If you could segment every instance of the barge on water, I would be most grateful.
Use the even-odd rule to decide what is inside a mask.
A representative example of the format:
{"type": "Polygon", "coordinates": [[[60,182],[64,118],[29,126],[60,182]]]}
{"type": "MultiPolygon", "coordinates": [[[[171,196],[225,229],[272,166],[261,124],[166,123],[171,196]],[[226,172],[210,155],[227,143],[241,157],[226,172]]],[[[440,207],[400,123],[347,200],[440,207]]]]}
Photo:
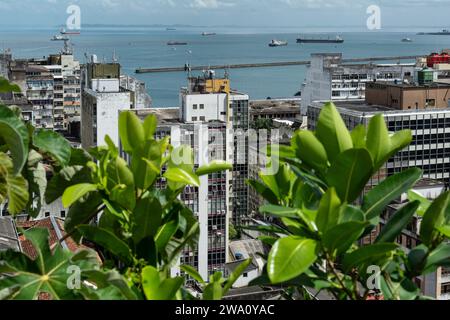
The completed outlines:
{"type": "Polygon", "coordinates": [[[331,38],[304,38],[302,37],[297,39],[297,43],[344,43],[344,39],[339,36],[337,36],[337,37],[333,39],[331,38]]]}

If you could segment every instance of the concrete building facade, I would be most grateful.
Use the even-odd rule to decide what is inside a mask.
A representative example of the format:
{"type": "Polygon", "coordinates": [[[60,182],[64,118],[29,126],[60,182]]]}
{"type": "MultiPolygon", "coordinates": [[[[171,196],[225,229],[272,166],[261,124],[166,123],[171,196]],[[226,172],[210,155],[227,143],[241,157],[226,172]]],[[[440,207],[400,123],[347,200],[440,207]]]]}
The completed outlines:
{"type": "Polygon", "coordinates": [[[412,82],[415,72],[415,63],[407,64],[347,64],[343,63],[342,54],[317,53],[311,55],[311,63],[307,70],[306,78],[302,88],[302,109],[305,114],[308,106],[315,101],[348,100],[365,100],[366,84],[374,81],[381,82],[397,82],[401,83],[405,80],[412,82]]]}

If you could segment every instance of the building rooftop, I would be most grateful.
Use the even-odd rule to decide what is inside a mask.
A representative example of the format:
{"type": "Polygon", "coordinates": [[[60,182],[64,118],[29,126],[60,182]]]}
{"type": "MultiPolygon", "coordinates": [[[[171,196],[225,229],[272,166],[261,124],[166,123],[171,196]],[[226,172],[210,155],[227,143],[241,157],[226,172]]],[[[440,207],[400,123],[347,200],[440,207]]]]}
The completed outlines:
{"type": "MultiPolygon", "coordinates": [[[[363,100],[350,101],[348,100],[337,100],[332,102],[338,107],[343,113],[350,114],[357,116],[372,116],[381,113],[391,115],[396,115],[394,114],[402,115],[414,113],[415,114],[426,114],[432,112],[440,113],[445,112],[450,112],[450,108],[442,109],[444,108],[435,109],[411,110],[402,110],[391,107],[379,105],[375,105],[369,104],[363,100]]],[[[316,101],[312,103],[312,107],[317,108],[321,108],[324,104],[329,102],[328,100],[326,101],[316,101]]]]}
{"type": "Polygon", "coordinates": [[[148,116],[152,114],[156,116],[158,120],[158,124],[171,123],[181,123],[180,119],[179,118],[179,108],[175,107],[170,107],[172,108],[155,108],[141,109],[137,109],[133,110],[140,119],[143,120],[148,116]]]}
{"type": "Polygon", "coordinates": [[[250,112],[253,114],[263,114],[284,113],[296,113],[300,114],[300,110],[299,103],[294,101],[279,101],[266,100],[262,101],[251,101],[249,105],[250,107],[250,112]]]}
{"type": "MultiPolygon", "coordinates": [[[[49,242],[51,249],[60,242],[63,249],[69,250],[73,252],[77,252],[81,249],[87,249],[83,245],[79,245],[70,237],[62,241],[61,241],[66,235],[64,228],[64,220],[54,217],[49,217],[44,219],[35,221],[29,221],[19,222],[18,227],[22,228],[26,230],[37,228],[43,228],[49,230],[49,242]]],[[[24,253],[32,259],[36,258],[37,253],[32,244],[31,241],[27,240],[22,234],[19,239],[24,253]]],[[[100,258],[98,257],[98,258],[100,262],[100,258]]]]}

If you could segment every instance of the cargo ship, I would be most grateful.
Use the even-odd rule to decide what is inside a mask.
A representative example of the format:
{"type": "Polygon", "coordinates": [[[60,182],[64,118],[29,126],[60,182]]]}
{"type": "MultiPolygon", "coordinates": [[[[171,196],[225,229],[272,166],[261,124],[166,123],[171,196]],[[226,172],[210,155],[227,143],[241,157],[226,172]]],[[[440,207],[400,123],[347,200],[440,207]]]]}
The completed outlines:
{"type": "Polygon", "coordinates": [[[174,41],[171,41],[167,42],[168,47],[169,46],[188,45],[188,43],[186,42],[174,41]]]}
{"type": "Polygon", "coordinates": [[[62,28],[60,32],[61,35],[80,35],[80,31],[76,30],[66,31],[66,29],[62,28]]]}
{"type": "Polygon", "coordinates": [[[417,34],[419,35],[445,35],[449,36],[450,34],[450,30],[446,29],[443,30],[439,32],[433,32],[429,33],[421,32],[417,34]]]}
{"type": "Polygon", "coordinates": [[[337,37],[333,39],[331,38],[299,38],[297,39],[297,43],[344,43],[344,39],[339,36],[337,36],[337,37]]]}
{"type": "Polygon", "coordinates": [[[204,32],[203,31],[202,36],[214,36],[217,34],[213,32],[204,32]]]}

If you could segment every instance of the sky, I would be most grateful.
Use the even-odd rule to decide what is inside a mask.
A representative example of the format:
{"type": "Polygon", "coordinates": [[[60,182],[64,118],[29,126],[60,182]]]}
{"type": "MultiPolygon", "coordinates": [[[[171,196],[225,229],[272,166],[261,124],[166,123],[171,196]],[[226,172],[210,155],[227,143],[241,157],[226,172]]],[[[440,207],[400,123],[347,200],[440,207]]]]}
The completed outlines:
{"type": "Polygon", "coordinates": [[[0,26],[23,26],[46,27],[55,26],[64,24],[68,16],[66,10],[69,5],[76,4],[81,8],[81,24],[116,24],[120,25],[143,24],[147,25],[158,24],[185,24],[199,26],[218,26],[233,25],[259,27],[263,26],[292,27],[302,26],[307,27],[337,27],[348,26],[364,28],[369,15],[366,11],[370,5],[380,6],[382,23],[383,27],[418,27],[425,26],[445,28],[450,27],[450,0],[287,0],[74,0],[70,1],[62,0],[0,0],[0,26]]]}

